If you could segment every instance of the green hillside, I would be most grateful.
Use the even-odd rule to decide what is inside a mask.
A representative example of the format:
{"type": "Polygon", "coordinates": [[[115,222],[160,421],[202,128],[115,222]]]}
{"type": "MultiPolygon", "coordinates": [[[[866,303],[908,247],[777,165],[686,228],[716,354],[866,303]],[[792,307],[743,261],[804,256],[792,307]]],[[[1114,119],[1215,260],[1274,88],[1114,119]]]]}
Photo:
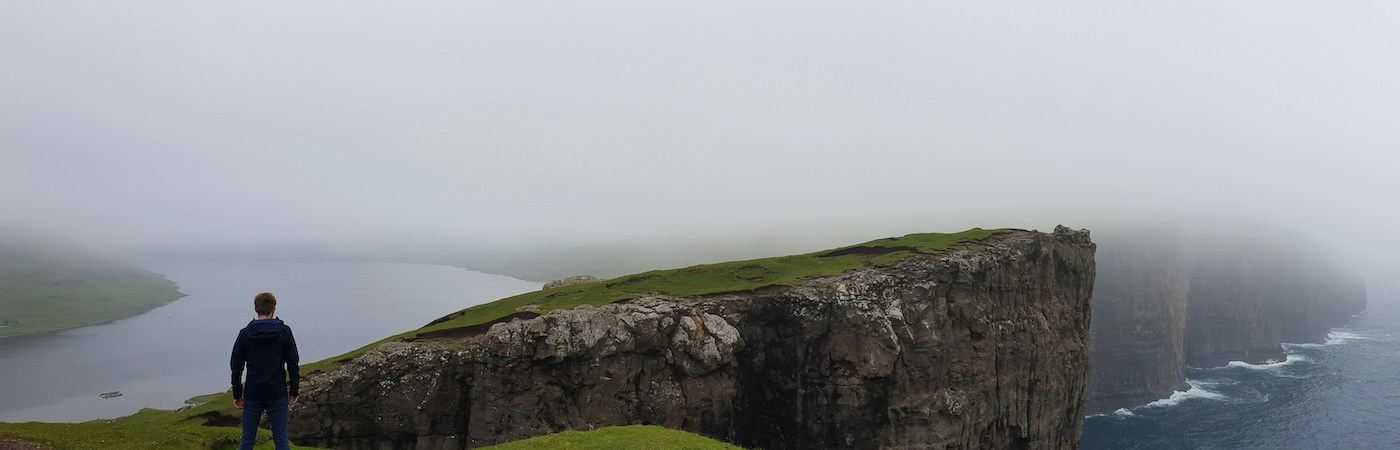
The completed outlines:
{"type": "Polygon", "coordinates": [[[175,284],[162,276],[133,266],[112,261],[67,242],[31,233],[20,233],[11,230],[0,232],[0,337],[38,333],[111,320],[138,314],[182,296],[175,284]]]}

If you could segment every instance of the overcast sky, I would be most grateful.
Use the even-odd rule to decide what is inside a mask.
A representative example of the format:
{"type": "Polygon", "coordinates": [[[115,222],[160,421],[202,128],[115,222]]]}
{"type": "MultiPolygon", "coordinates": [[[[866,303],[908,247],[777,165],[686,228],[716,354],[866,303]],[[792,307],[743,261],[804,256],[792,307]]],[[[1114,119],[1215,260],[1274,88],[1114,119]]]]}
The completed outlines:
{"type": "Polygon", "coordinates": [[[1396,251],[1400,94],[1400,1],[953,2],[871,3],[762,2],[89,2],[1,0],[0,19],[0,209],[11,220],[59,230],[89,241],[140,247],[206,242],[293,240],[341,242],[402,238],[517,241],[594,242],[640,235],[731,233],[759,229],[868,225],[883,232],[981,226],[1047,227],[1077,221],[1087,212],[1116,217],[1159,211],[1205,214],[1231,210],[1294,223],[1347,240],[1351,251],[1396,251]]]}

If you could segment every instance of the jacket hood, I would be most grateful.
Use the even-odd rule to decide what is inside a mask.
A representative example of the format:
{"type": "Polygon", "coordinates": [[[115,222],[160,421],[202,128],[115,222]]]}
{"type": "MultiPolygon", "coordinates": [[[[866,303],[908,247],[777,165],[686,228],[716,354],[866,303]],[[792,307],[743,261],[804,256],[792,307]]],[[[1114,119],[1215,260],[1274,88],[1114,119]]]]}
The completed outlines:
{"type": "Polygon", "coordinates": [[[273,319],[261,319],[251,321],[245,329],[248,337],[252,342],[259,343],[269,343],[278,341],[285,332],[286,328],[283,321],[274,317],[273,319]]]}

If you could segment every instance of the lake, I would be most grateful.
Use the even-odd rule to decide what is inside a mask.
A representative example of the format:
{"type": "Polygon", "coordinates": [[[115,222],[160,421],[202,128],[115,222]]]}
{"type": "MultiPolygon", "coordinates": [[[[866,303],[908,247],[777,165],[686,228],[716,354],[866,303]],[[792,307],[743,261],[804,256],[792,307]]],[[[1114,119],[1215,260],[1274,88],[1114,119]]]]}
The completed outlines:
{"type": "Polygon", "coordinates": [[[171,263],[142,265],[147,269],[167,275],[189,296],[134,317],[101,324],[31,336],[0,339],[0,421],[80,421],[129,415],[144,407],[175,409],[192,396],[223,391],[229,387],[229,355],[238,331],[255,317],[251,300],[257,292],[270,291],[278,296],[277,315],[294,330],[303,364],[344,353],[393,334],[413,329],[458,309],[541,288],[541,284],[447,266],[399,263],[171,263]],[[120,397],[103,398],[102,393],[121,391],[120,397]]]}

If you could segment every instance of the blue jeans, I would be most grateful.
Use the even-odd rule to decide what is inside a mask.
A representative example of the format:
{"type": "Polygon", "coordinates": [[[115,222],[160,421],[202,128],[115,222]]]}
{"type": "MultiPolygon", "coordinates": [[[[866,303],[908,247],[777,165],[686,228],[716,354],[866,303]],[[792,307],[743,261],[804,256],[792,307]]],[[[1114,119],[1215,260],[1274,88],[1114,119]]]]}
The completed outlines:
{"type": "Polygon", "coordinates": [[[262,401],[244,400],[242,423],[242,432],[239,450],[252,450],[256,438],[258,426],[264,412],[266,411],[276,450],[290,450],[287,433],[288,413],[288,399],[284,397],[278,400],[262,401]]]}

